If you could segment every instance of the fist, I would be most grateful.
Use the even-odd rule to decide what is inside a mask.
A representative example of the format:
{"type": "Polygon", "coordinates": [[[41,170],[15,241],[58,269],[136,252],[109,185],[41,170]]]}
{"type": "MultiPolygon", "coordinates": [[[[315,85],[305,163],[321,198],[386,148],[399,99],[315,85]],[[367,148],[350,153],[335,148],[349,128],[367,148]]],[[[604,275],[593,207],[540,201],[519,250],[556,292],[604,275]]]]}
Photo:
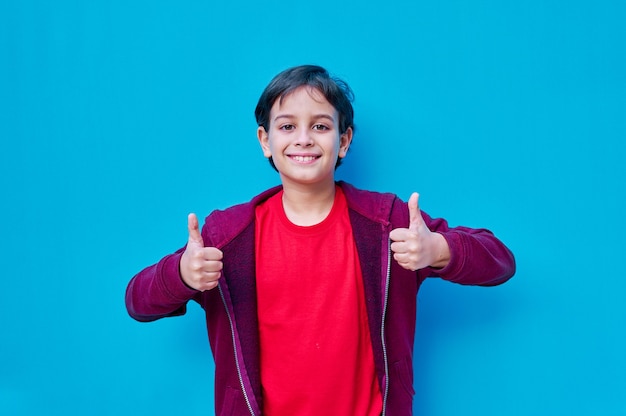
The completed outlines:
{"type": "Polygon", "coordinates": [[[410,198],[408,203],[409,215],[409,228],[398,228],[391,231],[390,238],[392,240],[391,249],[394,254],[394,258],[403,268],[414,271],[430,266],[433,267],[441,268],[448,264],[450,256],[449,248],[445,239],[441,234],[431,232],[423,220],[418,203],[419,194],[413,193],[410,198]]]}
{"type": "Polygon", "coordinates": [[[220,250],[214,247],[205,247],[202,237],[199,230],[198,219],[194,213],[188,215],[188,230],[189,236],[187,245],[180,262],[180,271],[183,281],[189,286],[197,290],[202,291],[213,289],[217,286],[223,266],[222,260],[223,254],[220,250]]]}

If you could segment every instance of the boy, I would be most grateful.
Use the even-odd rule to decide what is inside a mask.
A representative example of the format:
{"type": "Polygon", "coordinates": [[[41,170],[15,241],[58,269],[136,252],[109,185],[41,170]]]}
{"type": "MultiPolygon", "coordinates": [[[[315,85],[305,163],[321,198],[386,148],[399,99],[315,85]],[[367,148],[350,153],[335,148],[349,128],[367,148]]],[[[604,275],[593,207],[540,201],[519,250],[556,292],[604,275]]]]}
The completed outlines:
{"type": "Polygon", "coordinates": [[[433,219],[419,210],[417,193],[404,203],[394,195],[361,191],[344,182],[335,182],[334,171],[346,155],[353,136],[352,93],[348,86],[318,66],[298,66],[279,73],[264,90],[256,107],[257,135],[264,155],[279,173],[282,185],[261,194],[248,203],[209,214],[201,231],[195,214],[188,215],[188,245],[135,275],[127,287],[126,304],[130,315],[141,322],[184,314],[187,301],[194,300],[205,309],[209,339],[215,361],[215,406],[217,415],[407,415],[412,413],[413,388],[412,357],[418,289],[426,277],[435,276],[458,283],[489,286],[503,283],[512,276],[516,268],[512,253],[486,229],[450,228],[444,219],[433,219]]]}

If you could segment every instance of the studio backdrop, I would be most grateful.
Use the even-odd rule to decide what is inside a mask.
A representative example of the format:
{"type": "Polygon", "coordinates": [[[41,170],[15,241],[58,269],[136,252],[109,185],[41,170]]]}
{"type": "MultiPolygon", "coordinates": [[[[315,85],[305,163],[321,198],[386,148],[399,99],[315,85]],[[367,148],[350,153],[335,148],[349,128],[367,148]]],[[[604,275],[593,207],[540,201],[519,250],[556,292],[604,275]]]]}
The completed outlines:
{"type": "Polygon", "coordinates": [[[0,271],[0,413],[6,415],[213,415],[213,364],[201,308],[190,304],[187,315],[143,325],[130,319],[124,307],[124,291],[133,274],[186,244],[188,212],[204,215],[244,201],[280,181],[258,147],[253,111],[261,91],[276,73],[293,65],[316,63],[345,79],[355,91],[356,132],[351,150],[336,176],[361,188],[394,193],[405,199],[417,190],[422,210],[456,225],[489,228],[514,251],[519,271],[510,282],[495,288],[464,287],[437,280],[426,281],[420,293],[414,357],[414,414],[431,416],[486,415],[626,415],[626,274],[624,270],[624,144],[626,140],[626,9],[623,1],[412,1],[224,2],[200,1],[0,1],[0,271]]]}

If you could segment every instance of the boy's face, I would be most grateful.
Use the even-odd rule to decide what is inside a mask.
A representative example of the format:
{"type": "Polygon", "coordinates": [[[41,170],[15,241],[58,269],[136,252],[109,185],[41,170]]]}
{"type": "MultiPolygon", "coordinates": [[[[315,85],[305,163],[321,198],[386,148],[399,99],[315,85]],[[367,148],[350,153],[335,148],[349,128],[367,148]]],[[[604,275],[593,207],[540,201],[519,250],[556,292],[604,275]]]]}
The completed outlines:
{"type": "Polygon", "coordinates": [[[257,134],[265,157],[271,157],[280,174],[283,185],[334,185],[334,173],[337,160],[345,156],[352,140],[352,129],[348,128],[345,133],[340,134],[338,127],[339,120],[337,111],[318,90],[303,86],[275,102],[270,111],[269,132],[260,125],[257,134]]]}

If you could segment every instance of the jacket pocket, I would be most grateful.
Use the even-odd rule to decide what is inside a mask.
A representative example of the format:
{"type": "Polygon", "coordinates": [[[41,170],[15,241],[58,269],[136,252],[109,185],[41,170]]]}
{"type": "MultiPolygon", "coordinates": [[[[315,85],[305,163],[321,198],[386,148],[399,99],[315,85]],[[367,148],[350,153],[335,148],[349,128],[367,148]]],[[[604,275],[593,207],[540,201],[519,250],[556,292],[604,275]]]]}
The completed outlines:
{"type": "Polygon", "coordinates": [[[409,365],[408,359],[405,358],[401,360],[394,363],[394,368],[396,377],[398,381],[402,386],[405,391],[412,397],[414,396],[415,392],[413,385],[413,371],[412,366],[409,365]]]}

